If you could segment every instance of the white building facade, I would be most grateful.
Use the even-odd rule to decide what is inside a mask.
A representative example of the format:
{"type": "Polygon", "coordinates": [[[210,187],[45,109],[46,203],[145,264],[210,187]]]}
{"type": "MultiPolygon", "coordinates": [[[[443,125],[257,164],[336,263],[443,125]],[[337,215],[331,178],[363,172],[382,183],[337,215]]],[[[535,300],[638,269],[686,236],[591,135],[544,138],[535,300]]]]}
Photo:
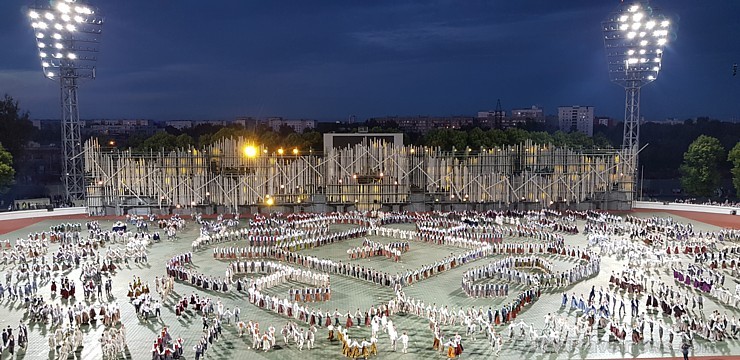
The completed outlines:
{"type": "Polygon", "coordinates": [[[564,106],[558,108],[559,130],[570,133],[576,131],[584,133],[590,137],[593,136],[594,110],[594,106],[564,106]]]}

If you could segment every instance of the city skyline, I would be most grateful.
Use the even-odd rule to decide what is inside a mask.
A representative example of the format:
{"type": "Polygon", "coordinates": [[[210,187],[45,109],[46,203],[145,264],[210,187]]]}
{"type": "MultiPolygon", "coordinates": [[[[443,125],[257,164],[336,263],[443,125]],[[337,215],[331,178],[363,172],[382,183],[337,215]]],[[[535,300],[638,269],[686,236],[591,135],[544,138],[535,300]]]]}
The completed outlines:
{"type": "MultiPolygon", "coordinates": [[[[246,3],[231,1],[208,7],[194,1],[169,2],[115,1],[95,1],[107,19],[96,80],[80,88],[82,118],[212,119],[247,116],[341,120],[355,114],[359,119],[389,115],[439,115],[470,114],[494,108],[498,98],[506,109],[542,106],[549,115],[561,105],[594,105],[597,114],[623,120],[623,90],[609,82],[600,23],[619,5],[619,1],[517,2],[372,2],[294,2],[246,3]]],[[[704,3],[662,0],[650,2],[674,22],[677,40],[669,42],[660,81],[643,88],[643,116],[648,120],[705,116],[726,120],[740,118],[740,79],[732,76],[732,65],[740,60],[740,45],[723,39],[740,31],[740,25],[731,17],[740,10],[740,3],[727,0],[704,3]]],[[[7,53],[0,61],[0,91],[14,97],[33,118],[58,118],[58,85],[42,77],[25,2],[0,3],[0,43],[7,53]]]]}

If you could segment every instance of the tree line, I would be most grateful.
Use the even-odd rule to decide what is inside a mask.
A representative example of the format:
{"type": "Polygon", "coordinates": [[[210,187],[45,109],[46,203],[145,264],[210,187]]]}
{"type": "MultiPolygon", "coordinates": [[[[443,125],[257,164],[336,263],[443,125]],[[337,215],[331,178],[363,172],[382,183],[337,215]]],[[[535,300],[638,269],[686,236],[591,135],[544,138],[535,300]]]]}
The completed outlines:
{"type": "MultiPolygon", "coordinates": [[[[697,196],[711,196],[722,179],[732,178],[736,191],[740,188],[740,123],[721,122],[707,118],[700,118],[675,125],[652,123],[643,124],[641,128],[641,143],[646,145],[640,154],[640,162],[645,179],[681,179],[685,194],[697,196]]],[[[120,148],[128,148],[143,152],[184,148],[201,148],[223,138],[242,136],[273,150],[282,147],[287,149],[298,148],[304,153],[309,150],[320,151],[323,147],[323,132],[356,132],[361,124],[350,126],[331,123],[319,123],[319,128],[302,133],[295,133],[292,128],[284,126],[277,130],[263,125],[252,127],[202,125],[182,130],[169,127],[148,137],[134,134],[114,145],[120,148]]],[[[487,148],[519,144],[527,140],[537,143],[579,149],[607,149],[621,146],[622,125],[613,127],[595,126],[593,138],[580,133],[547,132],[537,128],[484,129],[477,127],[458,129],[435,129],[426,134],[404,133],[404,143],[441,148],[448,151],[487,148]]],[[[25,169],[23,164],[13,160],[19,158],[30,141],[46,144],[60,142],[60,132],[40,131],[33,126],[28,115],[11,96],[5,95],[0,101],[0,191],[6,191],[16,177],[34,169],[25,169]]],[[[392,126],[386,127],[372,127],[370,132],[401,132],[392,126]]]]}
{"type": "Polygon", "coordinates": [[[684,191],[690,195],[705,197],[711,197],[719,187],[722,178],[721,165],[728,163],[731,167],[730,171],[737,198],[740,197],[740,142],[737,142],[728,153],[718,138],[701,135],[689,145],[687,150],[683,155],[683,162],[679,169],[681,176],[681,183],[684,191]]]}

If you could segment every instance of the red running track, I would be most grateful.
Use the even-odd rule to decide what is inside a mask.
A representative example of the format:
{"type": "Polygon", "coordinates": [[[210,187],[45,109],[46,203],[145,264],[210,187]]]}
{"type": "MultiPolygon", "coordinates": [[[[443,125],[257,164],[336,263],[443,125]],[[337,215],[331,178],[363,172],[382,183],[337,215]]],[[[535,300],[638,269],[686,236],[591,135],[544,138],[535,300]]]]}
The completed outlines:
{"type": "Polygon", "coordinates": [[[693,220],[725,228],[740,229],[740,216],[727,214],[716,214],[684,211],[668,210],[637,209],[632,212],[650,213],[661,212],[673,214],[679,216],[693,220]]]}

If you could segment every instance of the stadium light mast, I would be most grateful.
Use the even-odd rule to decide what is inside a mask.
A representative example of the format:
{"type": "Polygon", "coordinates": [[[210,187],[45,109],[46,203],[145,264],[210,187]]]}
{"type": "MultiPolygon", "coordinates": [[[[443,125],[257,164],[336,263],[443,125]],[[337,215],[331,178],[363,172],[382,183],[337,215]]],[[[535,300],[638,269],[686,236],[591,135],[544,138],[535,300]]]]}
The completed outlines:
{"type": "Polygon", "coordinates": [[[60,83],[61,97],[63,164],[63,179],[67,201],[82,200],[85,196],[85,185],[77,91],[80,79],[94,79],[96,74],[95,64],[102,32],[103,19],[94,8],[87,5],[81,0],[55,0],[43,5],[29,6],[28,15],[35,34],[44,77],[60,83]]]}
{"type": "Polygon", "coordinates": [[[634,183],[637,166],[637,156],[639,151],[640,115],[640,88],[656,80],[661,69],[664,49],[668,41],[668,36],[671,32],[671,22],[663,16],[655,13],[646,1],[627,1],[623,0],[617,10],[609,15],[608,19],[602,23],[609,75],[611,81],[625,88],[626,93],[625,104],[625,115],[623,139],[623,149],[627,158],[623,160],[632,179],[631,192],[635,192],[634,183]]]}

